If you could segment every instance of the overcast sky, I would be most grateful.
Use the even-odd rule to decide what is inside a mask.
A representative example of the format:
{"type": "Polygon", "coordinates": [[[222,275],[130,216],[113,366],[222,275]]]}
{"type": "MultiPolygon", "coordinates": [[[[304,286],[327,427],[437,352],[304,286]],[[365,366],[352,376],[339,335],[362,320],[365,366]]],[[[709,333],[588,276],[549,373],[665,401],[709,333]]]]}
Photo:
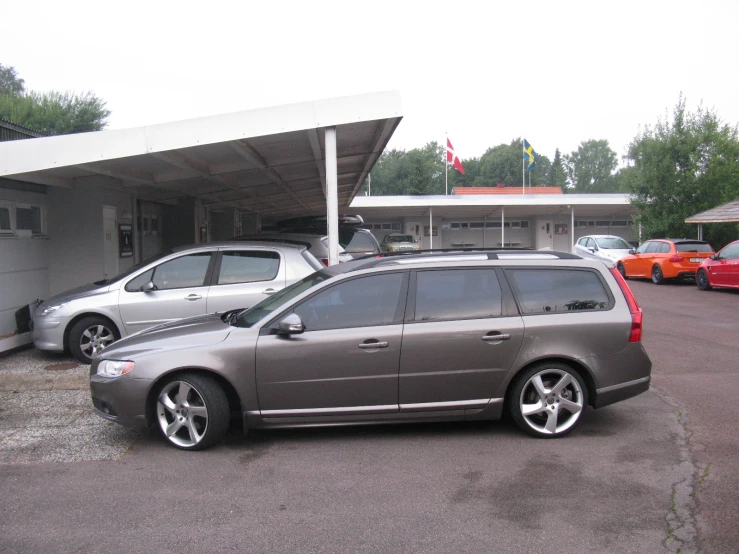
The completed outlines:
{"type": "Polygon", "coordinates": [[[486,2],[322,1],[162,2],[58,1],[50,2],[3,2],[0,63],[15,67],[30,90],[90,90],[107,101],[112,114],[109,128],[124,128],[280,104],[391,89],[400,90],[405,115],[389,146],[408,150],[432,140],[443,141],[446,131],[461,158],[479,156],[489,147],[522,136],[551,159],[557,146],[566,154],[588,139],[607,139],[620,157],[641,126],[653,123],[674,107],[682,90],[692,110],[702,101],[733,126],[739,121],[739,1],[556,1],[486,2]]]}

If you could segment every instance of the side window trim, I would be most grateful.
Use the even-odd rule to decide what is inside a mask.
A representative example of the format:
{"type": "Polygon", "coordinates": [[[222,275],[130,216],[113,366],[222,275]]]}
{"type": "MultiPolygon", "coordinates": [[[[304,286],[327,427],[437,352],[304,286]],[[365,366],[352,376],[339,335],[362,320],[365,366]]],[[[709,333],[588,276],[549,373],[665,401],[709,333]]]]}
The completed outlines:
{"type": "MultiPolygon", "coordinates": [[[[292,303],[286,307],[277,315],[268,321],[260,330],[260,335],[266,335],[273,334],[277,330],[279,321],[287,315],[294,312],[295,307],[309,301],[317,295],[348,282],[367,277],[400,273],[397,271],[383,271],[385,272],[369,273],[359,275],[336,282],[325,281],[330,284],[321,287],[310,295],[303,298],[299,301],[292,303]]],[[[404,275],[401,282],[401,289],[398,303],[396,306],[393,322],[384,325],[394,325],[403,324],[406,311],[408,306],[409,286],[409,270],[400,272],[404,275]]],[[[350,327],[343,327],[342,329],[365,327],[363,325],[357,325],[350,327]]]]}
{"type": "Polygon", "coordinates": [[[145,269],[128,279],[123,287],[125,291],[130,293],[143,292],[139,290],[130,290],[128,287],[129,283],[147,272],[152,271],[152,280],[156,273],[156,269],[163,264],[171,262],[177,259],[191,255],[204,253],[209,255],[210,259],[206,271],[204,279],[202,284],[196,286],[184,287],[180,287],[164,290],[179,290],[189,288],[205,287],[210,286],[213,276],[213,272],[215,265],[215,260],[216,256],[214,256],[215,251],[209,250],[210,251],[185,253],[181,256],[176,256],[163,261],[160,261],[153,266],[145,269]]]}
{"type": "Polygon", "coordinates": [[[413,270],[411,272],[408,294],[408,299],[404,321],[405,324],[420,324],[450,321],[458,321],[480,319],[482,318],[476,316],[466,317],[440,318],[429,321],[415,321],[417,282],[417,274],[420,272],[443,271],[478,269],[487,269],[494,270],[499,285],[501,290],[501,311],[500,315],[490,316],[483,319],[494,319],[518,315],[517,307],[512,298],[512,294],[507,282],[505,282],[501,269],[492,267],[488,268],[461,266],[463,267],[445,268],[433,268],[413,270]]]}
{"type": "MultiPolygon", "coordinates": [[[[273,250],[268,249],[242,248],[227,248],[225,249],[219,248],[215,253],[214,260],[212,270],[206,280],[207,286],[225,286],[229,284],[219,284],[218,281],[220,274],[222,263],[224,253],[236,251],[236,252],[259,251],[273,252],[277,254],[279,258],[279,263],[278,272],[274,279],[279,279],[280,273],[284,271],[286,261],[281,251],[277,249],[273,250]]],[[[237,283],[232,284],[241,284],[253,282],[270,282],[268,281],[247,281],[249,282],[237,283]]]]}
{"type": "Polygon", "coordinates": [[[599,271],[586,268],[566,267],[568,268],[546,268],[539,266],[508,266],[502,270],[515,300],[518,312],[523,317],[527,316],[556,315],[560,315],[570,313],[597,312],[603,312],[613,310],[615,306],[615,299],[611,291],[610,287],[605,281],[599,271]],[[531,270],[554,271],[574,271],[587,272],[596,275],[604,290],[609,301],[608,307],[601,309],[594,309],[578,310],[571,312],[540,312],[530,313],[523,310],[520,294],[515,285],[512,278],[508,273],[516,270],[531,270]]]}

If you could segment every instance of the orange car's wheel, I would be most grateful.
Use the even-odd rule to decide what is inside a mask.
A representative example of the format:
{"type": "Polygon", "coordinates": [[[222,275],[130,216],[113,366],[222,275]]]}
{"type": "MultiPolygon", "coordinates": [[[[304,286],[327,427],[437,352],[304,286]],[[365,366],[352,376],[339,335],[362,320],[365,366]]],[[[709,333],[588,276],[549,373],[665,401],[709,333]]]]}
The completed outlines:
{"type": "Polygon", "coordinates": [[[617,268],[621,275],[624,279],[628,279],[629,278],[626,273],[625,267],[622,263],[618,263],[617,266],[617,268]]]}
{"type": "Polygon", "coordinates": [[[657,285],[664,284],[665,280],[663,273],[659,265],[654,265],[652,269],[652,282],[657,285]]]}

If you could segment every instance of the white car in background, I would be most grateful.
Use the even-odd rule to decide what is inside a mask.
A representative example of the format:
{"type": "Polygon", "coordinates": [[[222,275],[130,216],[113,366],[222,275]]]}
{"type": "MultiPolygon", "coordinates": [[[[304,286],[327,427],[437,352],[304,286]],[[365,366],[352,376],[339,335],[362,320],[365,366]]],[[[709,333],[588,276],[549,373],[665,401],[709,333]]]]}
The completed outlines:
{"type": "Polygon", "coordinates": [[[611,235],[590,235],[579,238],[573,250],[573,253],[587,259],[593,259],[614,262],[634,252],[633,247],[624,239],[620,237],[611,235]]]}

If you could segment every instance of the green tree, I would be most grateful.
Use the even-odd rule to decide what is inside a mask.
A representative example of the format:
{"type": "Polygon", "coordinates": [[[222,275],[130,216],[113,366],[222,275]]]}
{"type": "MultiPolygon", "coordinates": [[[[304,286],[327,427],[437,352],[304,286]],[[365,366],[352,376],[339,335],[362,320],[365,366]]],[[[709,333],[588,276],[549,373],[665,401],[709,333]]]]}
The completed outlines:
{"type": "Polygon", "coordinates": [[[24,80],[18,77],[17,73],[14,67],[10,66],[7,67],[0,63],[0,96],[9,95],[17,96],[23,93],[25,89],[24,80]]]}
{"type": "MultiPolygon", "coordinates": [[[[696,237],[696,226],[683,222],[689,216],[739,198],[739,134],[737,128],[722,122],[716,113],[701,106],[694,112],[687,111],[681,94],[670,119],[659,120],[654,127],[648,127],[630,143],[627,157],[634,169],[628,173],[628,185],[634,196],[634,203],[639,211],[638,220],[642,224],[643,238],[663,237],[667,236],[696,237]]],[[[716,249],[736,238],[739,228],[736,224],[712,224],[705,226],[704,236],[716,249]]]]}
{"type": "Polygon", "coordinates": [[[561,154],[558,148],[557,148],[549,171],[547,177],[547,185],[553,187],[559,187],[564,190],[566,186],[567,176],[563,166],[561,154]]]}
{"type": "Polygon", "coordinates": [[[91,92],[84,93],[79,95],[69,92],[53,92],[41,93],[32,92],[16,96],[7,94],[0,97],[0,117],[46,134],[53,135],[98,131],[105,128],[110,111],[105,108],[106,103],[91,92]]]}
{"type": "MultiPolygon", "coordinates": [[[[372,195],[417,195],[444,194],[444,147],[436,142],[429,142],[423,148],[406,151],[393,149],[382,154],[371,173],[372,195]]],[[[366,191],[366,183],[361,190],[366,191]]]]}
{"type": "Polygon", "coordinates": [[[577,150],[568,155],[564,156],[564,160],[568,184],[567,192],[580,193],[602,193],[617,192],[617,183],[613,178],[613,173],[617,165],[617,159],[616,154],[610,147],[607,140],[588,140],[581,143],[577,150]]]}

